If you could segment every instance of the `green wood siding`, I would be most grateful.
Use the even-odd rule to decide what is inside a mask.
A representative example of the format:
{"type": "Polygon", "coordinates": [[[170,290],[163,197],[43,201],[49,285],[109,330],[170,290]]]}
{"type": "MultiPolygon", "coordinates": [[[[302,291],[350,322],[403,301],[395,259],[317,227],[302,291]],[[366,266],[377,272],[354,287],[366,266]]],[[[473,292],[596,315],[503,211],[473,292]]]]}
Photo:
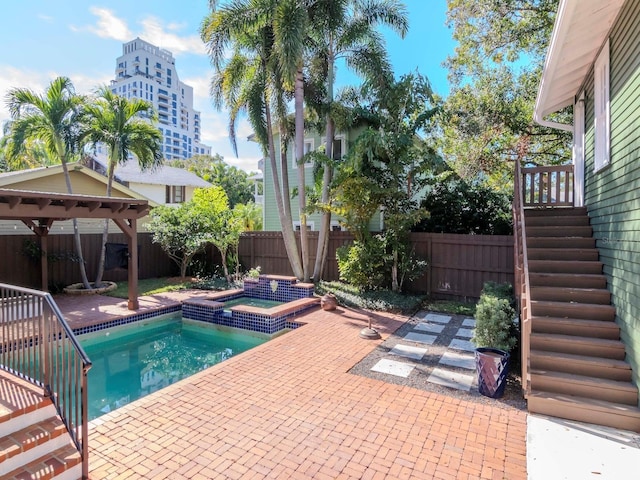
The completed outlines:
{"type": "MultiPolygon", "coordinates": [[[[280,231],[281,227],[277,209],[271,165],[267,157],[265,158],[264,167],[264,196],[263,219],[265,231],[280,231]]],[[[295,150],[291,144],[287,150],[287,163],[290,190],[291,192],[298,186],[297,167],[294,163],[295,150]]],[[[336,137],[343,137],[346,145],[345,151],[349,150],[362,129],[358,129],[346,133],[336,132],[336,137]]],[[[319,133],[306,133],[305,138],[313,141],[314,149],[318,149],[323,144],[322,137],[319,133]]],[[[281,151],[279,136],[275,136],[274,140],[276,148],[276,153],[278,178],[281,178],[280,159],[281,151]]],[[[294,221],[299,220],[298,197],[291,197],[291,208],[294,221]]],[[[321,214],[309,214],[307,221],[310,225],[313,221],[314,229],[319,231],[321,214]]],[[[305,170],[305,183],[308,187],[313,185],[313,169],[310,165],[305,170]]],[[[370,231],[380,231],[380,216],[375,214],[370,223],[370,231]]],[[[332,221],[340,220],[332,214],[332,221]]]]}
{"type": "Polygon", "coordinates": [[[604,269],[617,313],[616,320],[621,328],[621,337],[626,346],[627,359],[633,367],[636,385],[640,385],[640,56],[640,2],[628,1],[613,28],[610,37],[610,101],[611,123],[611,164],[600,172],[594,173],[594,112],[593,97],[594,92],[593,73],[586,79],[585,90],[587,94],[585,122],[585,199],[604,269]]]}

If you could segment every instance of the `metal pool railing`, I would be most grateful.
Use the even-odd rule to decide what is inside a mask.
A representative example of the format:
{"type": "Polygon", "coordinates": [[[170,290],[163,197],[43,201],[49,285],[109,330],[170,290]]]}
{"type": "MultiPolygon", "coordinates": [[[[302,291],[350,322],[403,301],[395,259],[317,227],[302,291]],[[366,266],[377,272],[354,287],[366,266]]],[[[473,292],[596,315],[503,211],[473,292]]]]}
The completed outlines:
{"type": "Polygon", "coordinates": [[[88,430],[87,373],[91,366],[91,362],[75,337],[50,294],[44,292],[0,283],[0,368],[24,379],[42,388],[45,396],[50,397],[82,457],[82,478],[88,478],[88,430]]]}

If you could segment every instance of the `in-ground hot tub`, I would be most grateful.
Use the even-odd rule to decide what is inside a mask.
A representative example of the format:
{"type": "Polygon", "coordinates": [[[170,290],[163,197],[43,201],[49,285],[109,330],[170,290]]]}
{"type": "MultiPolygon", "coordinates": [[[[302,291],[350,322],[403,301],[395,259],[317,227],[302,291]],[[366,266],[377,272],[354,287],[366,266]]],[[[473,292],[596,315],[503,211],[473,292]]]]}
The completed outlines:
{"type": "Polygon", "coordinates": [[[294,321],[294,317],[304,311],[319,305],[319,299],[313,297],[313,283],[299,283],[295,277],[268,275],[261,275],[256,279],[245,280],[243,289],[230,290],[217,292],[205,298],[184,301],[182,307],[182,317],[238,328],[273,334],[285,329],[297,328],[300,324],[294,321]],[[252,304],[251,299],[272,302],[267,305],[258,305],[252,304]],[[242,298],[248,299],[238,304],[234,301],[242,298]],[[233,302],[233,305],[228,305],[224,302],[233,302]]]}

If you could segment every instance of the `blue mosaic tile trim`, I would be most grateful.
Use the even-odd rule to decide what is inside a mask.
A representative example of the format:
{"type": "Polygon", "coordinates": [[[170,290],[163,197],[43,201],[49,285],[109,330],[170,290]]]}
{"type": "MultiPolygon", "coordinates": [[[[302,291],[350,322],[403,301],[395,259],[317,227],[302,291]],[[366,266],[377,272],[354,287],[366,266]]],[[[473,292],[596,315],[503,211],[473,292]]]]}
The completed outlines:
{"type": "Polygon", "coordinates": [[[313,288],[298,287],[294,286],[295,280],[271,280],[267,278],[260,277],[258,281],[248,281],[244,283],[245,296],[269,300],[284,302],[289,302],[303,298],[307,298],[313,296],[313,288]],[[277,282],[277,287],[274,293],[270,284],[273,281],[277,282]]]}
{"type": "Polygon", "coordinates": [[[178,312],[182,309],[181,304],[139,314],[132,315],[127,317],[120,318],[103,323],[85,327],[78,328],[73,330],[75,335],[79,335],[102,330],[116,326],[124,325],[159,316],[169,313],[178,312]]]}

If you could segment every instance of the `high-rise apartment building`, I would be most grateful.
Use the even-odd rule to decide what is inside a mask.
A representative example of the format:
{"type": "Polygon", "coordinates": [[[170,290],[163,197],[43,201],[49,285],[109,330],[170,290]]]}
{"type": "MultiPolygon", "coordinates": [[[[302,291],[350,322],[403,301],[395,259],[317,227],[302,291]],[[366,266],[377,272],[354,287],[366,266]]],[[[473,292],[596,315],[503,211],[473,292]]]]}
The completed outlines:
{"type": "Polygon", "coordinates": [[[175,66],[175,60],[171,52],[160,48],[138,38],[123,44],[123,55],[117,58],[116,79],[111,82],[112,92],[127,98],[139,98],[151,102],[158,115],[158,126],[163,136],[163,152],[165,159],[186,159],[198,154],[211,155],[211,147],[201,144],[201,121],[200,112],[193,109],[193,88],[180,81],[175,66]]]}

